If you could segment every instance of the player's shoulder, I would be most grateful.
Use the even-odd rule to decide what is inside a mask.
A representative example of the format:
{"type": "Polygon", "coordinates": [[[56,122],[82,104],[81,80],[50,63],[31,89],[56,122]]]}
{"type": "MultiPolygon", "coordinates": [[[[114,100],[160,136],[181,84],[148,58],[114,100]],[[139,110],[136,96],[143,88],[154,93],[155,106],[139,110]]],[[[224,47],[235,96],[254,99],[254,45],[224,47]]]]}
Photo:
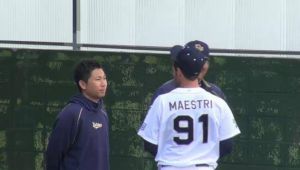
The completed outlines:
{"type": "Polygon", "coordinates": [[[180,95],[180,89],[182,88],[174,87],[176,88],[169,89],[163,93],[162,92],[159,96],[158,94],[154,100],[159,101],[163,101],[171,99],[179,95],[180,95]]]}
{"type": "Polygon", "coordinates": [[[170,89],[166,92],[165,93],[161,93],[161,94],[157,96],[157,100],[159,98],[160,99],[169,98],[169,96],[173,96],[177,94],[173,92],[177,90],[177,88],[173,88],[175,89],[170,89]]]}
{"type": "Polygon", "coordinates": [[[168,92],[176,88],[177,87],[176,83],[174,79],[172,79],[168,81],[161,85],[158,89],[158,91],[168,92]]]}
{"type": "Polygon", "coordinates": [[[204,97],[209,100],[212,100],[213,103],[215,103],[215,105],[219,105],[219,106],[223,105],[227,105],[226,101],[222,98],[217,95],[214,94],[210,92],[205,89],[203,89],[202,94],[206,96],[204,97]]]}
{"type": "Polygon", "coordinates": [[[163,94],[167,93],[171,91],[177,87],[176,83],[174,79],[170,80],[161,85],[154,93],[151,99],[151,105],[157,97],[163,94]]]}
{"type": "Polygon", "coordinates": [[[226,97],[224,93],[219,86],[213,83],[209,82],[205,80],[203,80],[199,83],[201,83],[201,87],[205,89],[207,91],[223,99],[224,100],[226,100],[226,97]]]}
{"type": "Polygon", "coordinates": [[[75,114],[78,113],[80,111],[81,107],[79,104],[74,103],[70,103],[66,105],[61,111],[58,115],[58,117],[63,118],[72,118],[77,115],[75,114]]]}

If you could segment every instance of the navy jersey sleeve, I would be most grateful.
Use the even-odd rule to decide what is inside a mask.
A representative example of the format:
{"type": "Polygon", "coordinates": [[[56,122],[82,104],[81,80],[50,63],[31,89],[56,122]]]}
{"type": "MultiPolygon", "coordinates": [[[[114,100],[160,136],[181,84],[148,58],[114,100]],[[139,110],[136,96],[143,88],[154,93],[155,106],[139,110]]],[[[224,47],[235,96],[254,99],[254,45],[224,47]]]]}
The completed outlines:
{"type": "Polygon", "coordinates": [[[71,108],[67,106],[66,105],[65,109],[60,112],[57,118],[52,131],[51,135],[50,135],[46,153],[46,169],[49,170],[56,170],[60,169],[62,160],[65,154],[67,153],[70,146],[75,138],[77,120],[76,122],[76,112],[79,112],[79,108],[77,109],[71,108]]]}

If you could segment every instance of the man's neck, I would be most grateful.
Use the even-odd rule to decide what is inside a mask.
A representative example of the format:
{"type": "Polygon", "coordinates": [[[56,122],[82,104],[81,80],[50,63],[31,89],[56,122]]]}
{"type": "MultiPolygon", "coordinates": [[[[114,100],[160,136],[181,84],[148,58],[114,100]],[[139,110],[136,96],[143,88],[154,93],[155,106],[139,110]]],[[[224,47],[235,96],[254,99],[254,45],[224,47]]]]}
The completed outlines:
{"type": "Polygon", "coordinates": [[[95,99],[91,97],[85,93],[82,93],[83,95],[84,96],[91,101],[95,103],[98,103],[99,99],[95,99]]]}

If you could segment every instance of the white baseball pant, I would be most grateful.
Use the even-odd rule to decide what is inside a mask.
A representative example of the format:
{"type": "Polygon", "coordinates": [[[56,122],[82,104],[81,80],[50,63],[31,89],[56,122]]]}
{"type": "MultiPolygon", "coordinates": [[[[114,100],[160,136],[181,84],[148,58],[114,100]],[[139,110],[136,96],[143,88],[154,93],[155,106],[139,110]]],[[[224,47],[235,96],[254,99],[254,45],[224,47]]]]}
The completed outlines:
{"type": "Polygon", "coordinates": [[[213,170],[215,169],[211,166],[207,166],[206,168],[206,166],[198,167],[194,166],[182,167],[166,166],[160,166],[159,165],[158,170],[213,170]]]}

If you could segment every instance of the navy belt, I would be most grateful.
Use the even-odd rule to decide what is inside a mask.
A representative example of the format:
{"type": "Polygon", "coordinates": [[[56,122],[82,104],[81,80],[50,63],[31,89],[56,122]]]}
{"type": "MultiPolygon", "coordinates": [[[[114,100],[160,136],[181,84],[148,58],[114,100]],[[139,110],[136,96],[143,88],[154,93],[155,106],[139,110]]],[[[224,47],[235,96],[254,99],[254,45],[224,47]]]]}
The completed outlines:
{"type": "Polygon", "coordinates": [[[199,167],[209,167],[209,165],[207,164],[197,164],[194,166],[199,167]]]}
{"type": "MultiPolygon", "coordinates": [[[[191,166],[200,167],[209,167],[209,165],[207,164],[196,164],[191,166]]],[[[173,165],[159,165],[162,167],[166,167],[171,166],[173,165]]]]}

